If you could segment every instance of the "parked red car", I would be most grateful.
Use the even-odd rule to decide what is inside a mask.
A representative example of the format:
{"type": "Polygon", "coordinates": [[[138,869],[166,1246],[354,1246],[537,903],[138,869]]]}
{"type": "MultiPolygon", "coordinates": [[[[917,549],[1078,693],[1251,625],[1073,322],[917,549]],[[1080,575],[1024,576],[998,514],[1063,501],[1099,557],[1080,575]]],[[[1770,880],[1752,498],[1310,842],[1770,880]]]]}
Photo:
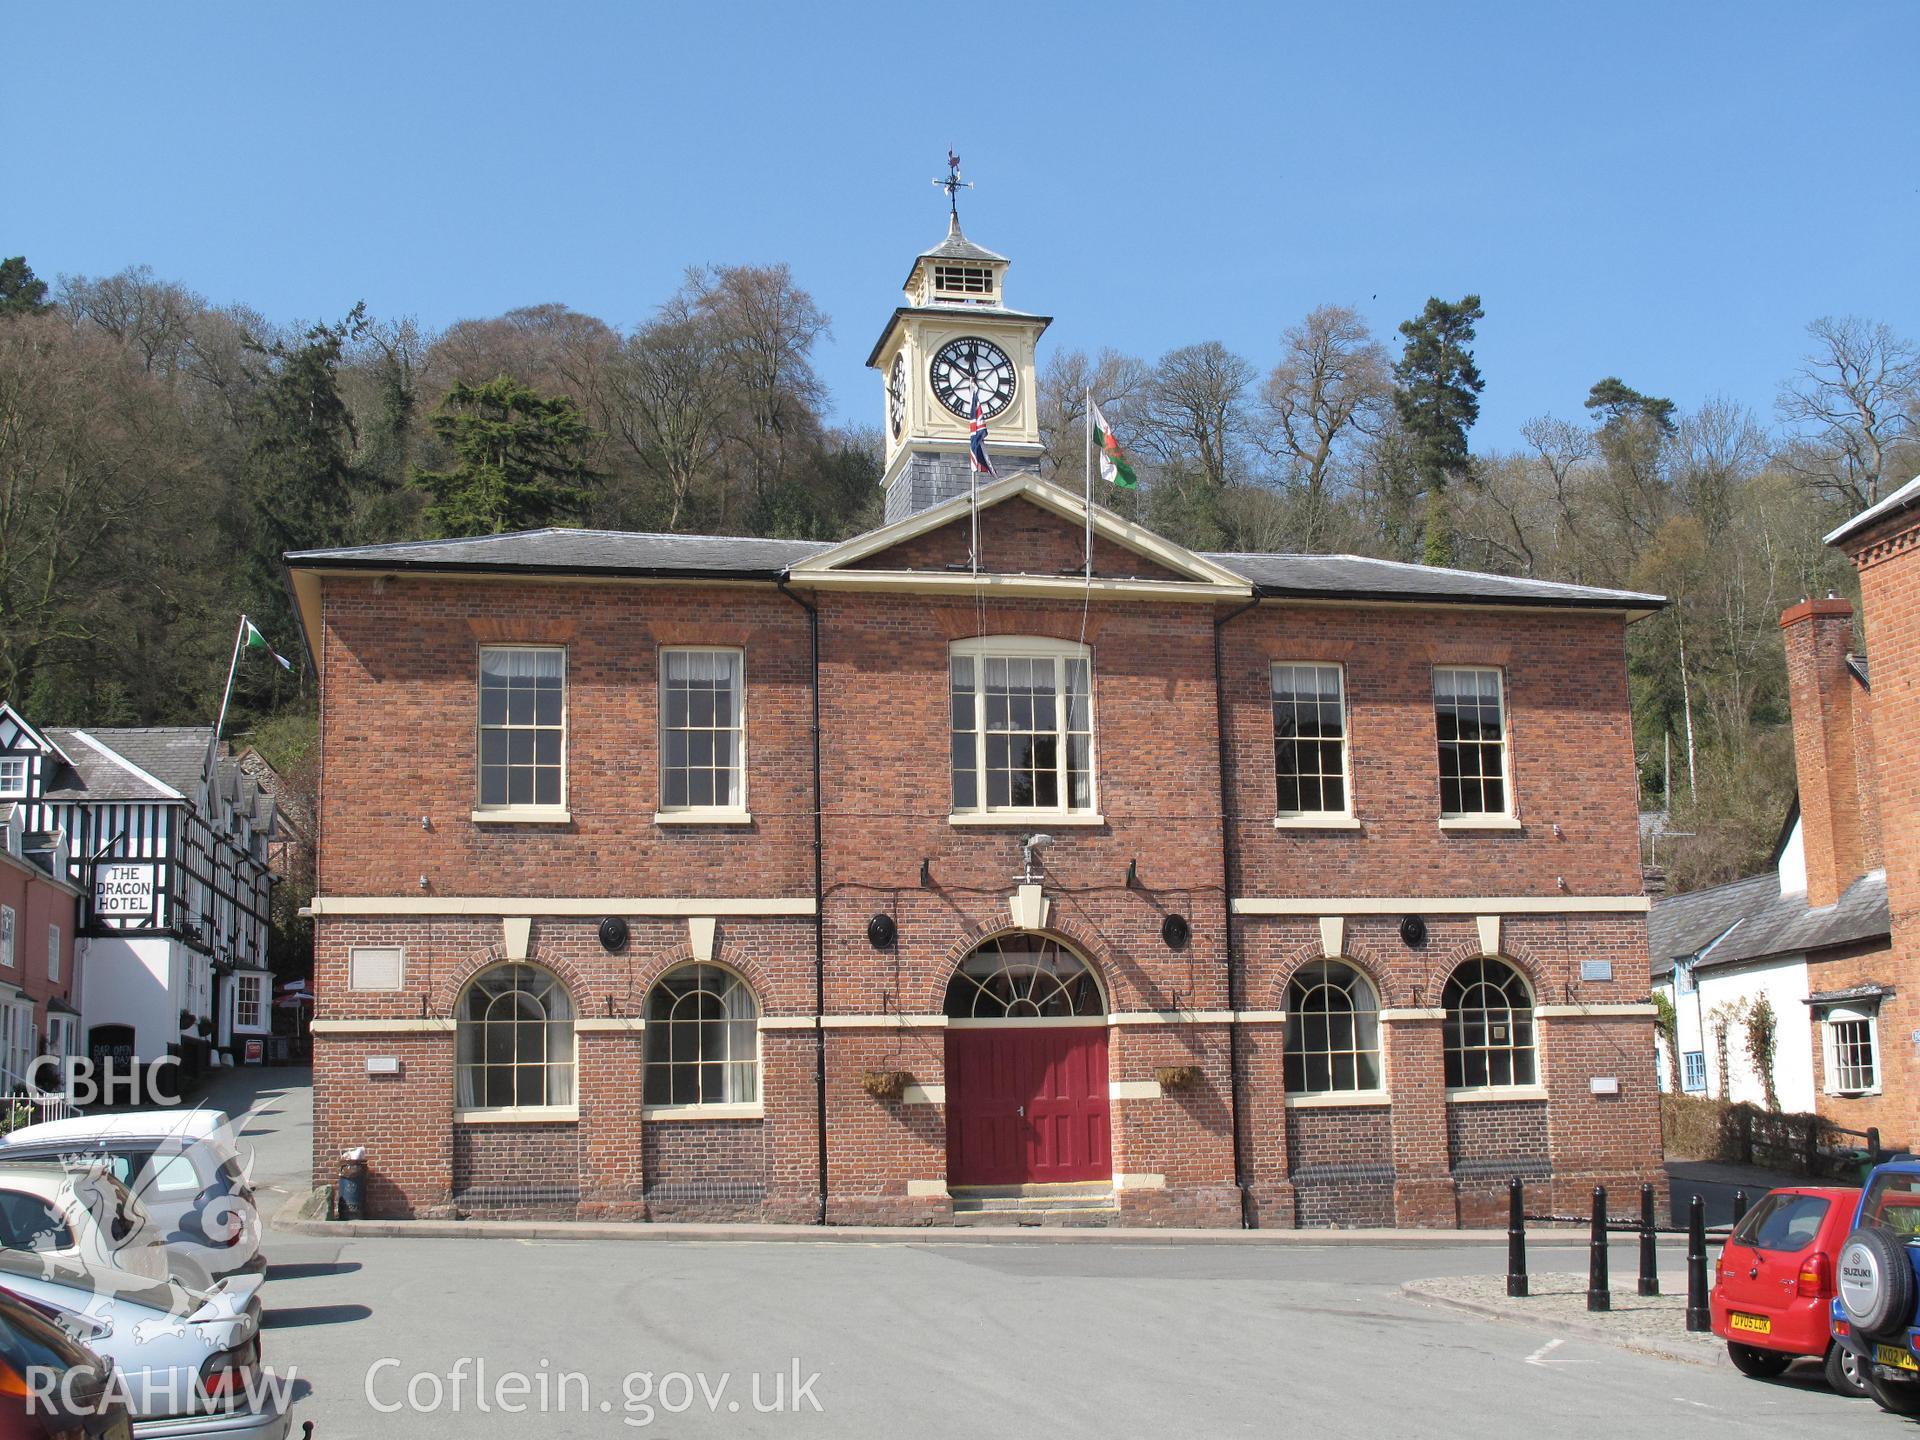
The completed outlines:
{"type": "Polygon", "coordinates": [[[1860,1192],[1857,1188],[1806,1186],[1774,1189],[1760,1199],[1732,1232],[1722,1251],[1710,1297],[1713,1333],[1726,1341],[1733,1364],[1749,1377],[1778,1377],[1799,1357],[1822,1358],[1828,1383],[1839,1394],[1855,1398],[1867,1394],[1855,1356],[1832,1342],[1828,1311],[1835,1292],[1834,1263],[1850,1229],[1860,1192]]]}

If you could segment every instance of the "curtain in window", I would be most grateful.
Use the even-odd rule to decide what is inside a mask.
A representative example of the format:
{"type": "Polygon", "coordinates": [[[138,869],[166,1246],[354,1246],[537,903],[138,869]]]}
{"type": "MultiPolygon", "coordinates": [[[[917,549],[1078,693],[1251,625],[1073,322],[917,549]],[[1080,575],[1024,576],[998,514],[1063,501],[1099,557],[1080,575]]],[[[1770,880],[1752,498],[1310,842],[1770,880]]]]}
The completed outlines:
{"type": "Polygon", "coordinates": [[[743,980],[718,966],[697,964],[680,967],[663,976],[648,995],[643,1103],[658,1106],[689,1106],[752,1103],[758,1099],[758,1006],[743,980]]]}
{"type": "Polygon", "coordinates": [[[461,1108],[571,1106],[575,1096],[573,1020],[570,1000],[556,978],[532,966],[517,963],[497,966],[475,977],[462,996],[456,1019],[456,1104],[461,1108]]]}

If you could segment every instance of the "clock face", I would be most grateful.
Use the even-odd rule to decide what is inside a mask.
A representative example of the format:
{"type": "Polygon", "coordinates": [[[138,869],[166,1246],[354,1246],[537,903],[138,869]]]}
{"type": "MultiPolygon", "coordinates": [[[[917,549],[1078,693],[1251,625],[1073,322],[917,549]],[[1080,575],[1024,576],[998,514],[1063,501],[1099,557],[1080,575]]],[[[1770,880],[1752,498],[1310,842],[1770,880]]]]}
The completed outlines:
{"type": "Polygon", "coordinates": [[[1016,371],[1013,362],[1001,348],[986,339],[965,336],[945,344],[935,355],[930,366],[930,380],[934,395],[951,413],[970,420],[977,399],[982,419],[990,419],[1006,410],[1016,394],[1016,371]]]}
{"type": "Polygon", "coordinates": [[[904,423],[905,403],[905,369],[904,352],[896,354],[887,381],[887,413],[892,436],[897,440],[901,435],[904,423]]]}

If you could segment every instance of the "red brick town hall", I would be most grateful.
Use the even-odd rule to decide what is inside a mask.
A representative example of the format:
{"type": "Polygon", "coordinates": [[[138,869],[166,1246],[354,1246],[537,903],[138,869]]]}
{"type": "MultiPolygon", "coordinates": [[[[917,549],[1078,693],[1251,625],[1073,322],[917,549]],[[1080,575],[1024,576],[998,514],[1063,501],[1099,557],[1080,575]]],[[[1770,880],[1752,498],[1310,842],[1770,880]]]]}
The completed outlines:
{"type": "Polygon", "coordinates": [[[843,543],[560,530],[300,553],[288,565],[321,690],[322,790],[316,897],[315,1167],[326,1178],[343,1147],[367,1147],[371,1214],[938,1224],[1001,1212],[1087,1223],[1276,1227],[1488,1224],[1515,1174],[1555,1209],[1656,1174],[1661,1147],[1624,632],[1658,597],[1340,556],[1193,553],[1041,477],[1035,349],[1048,320],[1005,304],[1006,259],[965,239],[957,224],[913,268],[871,358],[886,398],[885,525],[843,543]],[[970,483],[969,425],[978,409],[995,475],[970,483]]]}

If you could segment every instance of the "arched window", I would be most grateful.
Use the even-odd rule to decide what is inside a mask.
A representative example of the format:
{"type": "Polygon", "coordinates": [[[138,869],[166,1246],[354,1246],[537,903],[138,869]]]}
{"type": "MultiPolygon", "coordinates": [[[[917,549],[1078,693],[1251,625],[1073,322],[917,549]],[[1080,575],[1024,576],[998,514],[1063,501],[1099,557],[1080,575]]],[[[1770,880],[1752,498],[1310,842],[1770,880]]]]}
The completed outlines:
{"type": "Polygon", "coordinates": [[[1448,1088],[1500,1087],[1530,1085],[1536,1082],[1532,998],[1525,980],[1514,967],[1497,958],[1481,957],[1464,962],[1451,974],[1443,991],[1445,1080],[1448,1088]]]}
{"type": "Polygon", "coordinates": [[[758,1008],[746,983],[729,970],[710,964],[688,964],[664,974],[649,993],[646,1008],[644,1105],[690,1107],[758,1102],[758,1008]]]}
{"type": "Polygon", "coordinates": [[[1327,1093],[1377,1090],[1381,1088],[1378,1003],[1371,984],[1355,968],[1336,960],[1321,960],[1302,967],[1290,982],[1287,1006],[1287,1031],[1284,1060],[1286,1089],[1291,1093],[1327,1093]]]}
{"type": "Polygon", "coordinates": [[[1102,1015],[1107,1007],[1092,972],[1081,957],[1049,937],[1029,934],[1013,934],[988,940],[962,961],[950,979],[945,998],[945,1015],[959,1019],[1044,1018],[1102,1015]]]}
{"type": "Polygon", "coordinates": [[[518,962],[490,967],[470,981],[457,1006],[457,1104],[462,1109],[571,1106],[575,1103],[573,1009],[563,985],[546,971],[518,962]]]}

